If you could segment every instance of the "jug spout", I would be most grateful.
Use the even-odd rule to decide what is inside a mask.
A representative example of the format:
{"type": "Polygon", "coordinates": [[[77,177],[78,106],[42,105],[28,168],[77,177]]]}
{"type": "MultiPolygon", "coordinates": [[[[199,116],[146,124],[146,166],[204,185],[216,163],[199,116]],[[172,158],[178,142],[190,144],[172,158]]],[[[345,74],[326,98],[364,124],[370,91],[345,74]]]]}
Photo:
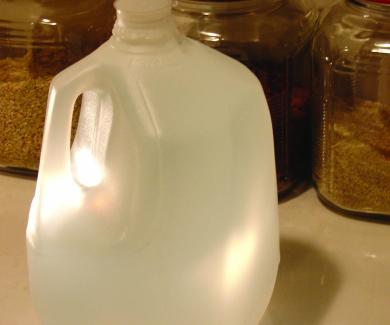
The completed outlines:
{"type": "Polygon", "coordinates": [[[117,19],[113,31],[113,39],[116,43],[120,43],[121,47],[128,46],[132,51],[142,49],[141,53],[151,49],[157,49],[161,51],[162,46],[171,46],[177,44],[181,37],[178,32],[170,12],[170,2],[165,0],[144,1],[130,0],[118,0],[115,4],[117,12],[117,19]]]}
{"type": "Polygon", "coordinates": [[[153,16],[165,16],[169,14],[171,10],[171,0],[147,0],[149,1],[141,0],[116,0],[115,7],[119,10],[125,11],[131,13],[135,16],[138,15],[142,19],[149,19],[153,16]]]}

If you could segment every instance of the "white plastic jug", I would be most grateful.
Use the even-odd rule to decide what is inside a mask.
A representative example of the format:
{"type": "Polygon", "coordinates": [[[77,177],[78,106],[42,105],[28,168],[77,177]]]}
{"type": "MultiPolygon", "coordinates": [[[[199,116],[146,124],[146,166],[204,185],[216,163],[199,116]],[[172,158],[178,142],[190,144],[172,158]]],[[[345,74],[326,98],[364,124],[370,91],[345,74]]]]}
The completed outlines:
{"type": "Polygon", "coordinates": [[[258,80],[243,65],[199,43],[178,35],[171,19],[169,0],[119,0],[116,5],[118,17],[112,38],[92,54],[59,74],[53,81],[50,92],[38,183],[30,212],[27,236],[30,283],[37,311],[45,325],[253,325],[258,323],[269,301],[274,285],[279,259],[277,197],[271,122],[265,98],[258,80]],[[84,94],[79,126],[74,143],[70,149],[71,120],[74,103],[79,94],[84,94]]]}

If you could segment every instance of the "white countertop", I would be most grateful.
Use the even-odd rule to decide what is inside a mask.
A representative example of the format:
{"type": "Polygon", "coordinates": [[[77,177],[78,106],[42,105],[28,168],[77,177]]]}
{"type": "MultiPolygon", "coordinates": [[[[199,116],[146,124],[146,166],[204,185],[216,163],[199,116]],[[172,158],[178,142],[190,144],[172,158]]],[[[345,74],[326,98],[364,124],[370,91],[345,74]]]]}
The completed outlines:
{"type": "MultiPolygon", "coordinates": [[[[314,190],[311,189],[298,197],[280,205],[281,249],[282,258],[277,283],[271,303],[261,325],[383,325],[390,325],[390,224],[369,222],[343,217],[330,212],[317,200],[314,190]]],[[[25,246],[25,231],[29,207],[35,185],[35,181],[0,175],[0,325],[40,325],[32,306],[28,287],[25,246]]]]}

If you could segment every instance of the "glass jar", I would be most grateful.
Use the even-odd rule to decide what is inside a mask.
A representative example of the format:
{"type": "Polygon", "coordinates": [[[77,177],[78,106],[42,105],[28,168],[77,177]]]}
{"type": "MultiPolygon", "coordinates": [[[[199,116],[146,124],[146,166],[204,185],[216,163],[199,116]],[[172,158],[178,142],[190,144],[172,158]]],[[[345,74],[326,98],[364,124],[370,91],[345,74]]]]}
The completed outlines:
{"type": "Polygon", "coordinates": [[[310,142],[309,137],[310,131],[308,115],[311,88],[310,49],[312,37],[315,30],[318,16],[315,8],[309,0],[261,0],[201,1],[179,0],[173,2],[174,13],[180,30],[189,37],[200,41],[240,61],[248,67],[261,81],[270,109],[274,132],[277,175],[279,197],[290,192],[294,187],[310,177],[310,142]]]}
{"type": "Polygon", "coordinates": [[[75,2],[64,0],[0,0],[0,137],[0,170],[22,173],[35,174],[38,168],[46,107],[47,96],[51,80],[57,73],[94,50],[110,36],[115,16],[112,0],[87,0],[75,2]]]}
{"type": "Polygon", "coordinates": [[[315,103],[313,127],[314,138],[313,177],[320,198],[331,207],[343,212],[355,214],[390,216],[390,0],[346,0],[334,6],[325,18],[313,44],[314,93],[315,103]]]}

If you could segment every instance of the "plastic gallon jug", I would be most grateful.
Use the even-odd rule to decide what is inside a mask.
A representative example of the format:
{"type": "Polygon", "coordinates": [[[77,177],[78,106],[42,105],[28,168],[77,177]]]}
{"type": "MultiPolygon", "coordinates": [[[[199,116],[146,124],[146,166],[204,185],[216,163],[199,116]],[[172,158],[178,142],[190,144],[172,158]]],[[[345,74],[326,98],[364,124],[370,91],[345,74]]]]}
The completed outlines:
{"type": "Polygon", "coordinates": [[[93,53],[56,76],[51,85],[37,187],[31,208],[27,233],[27,241],[31,290],[38,314],[45,325],[257,325],[268,303],[274,286],[279,259],[276,179],[271,122],[265,98],[258,79],[241,64],[226,56],[197,42],[178,35],[170,15],[170,1],[121,0],[117,2],[117,21],[111,38],[93,53]],[[83,94],[83,103],[76,137],[71,148],[70,140],[73,105],[79,94],[83,94]]]}

